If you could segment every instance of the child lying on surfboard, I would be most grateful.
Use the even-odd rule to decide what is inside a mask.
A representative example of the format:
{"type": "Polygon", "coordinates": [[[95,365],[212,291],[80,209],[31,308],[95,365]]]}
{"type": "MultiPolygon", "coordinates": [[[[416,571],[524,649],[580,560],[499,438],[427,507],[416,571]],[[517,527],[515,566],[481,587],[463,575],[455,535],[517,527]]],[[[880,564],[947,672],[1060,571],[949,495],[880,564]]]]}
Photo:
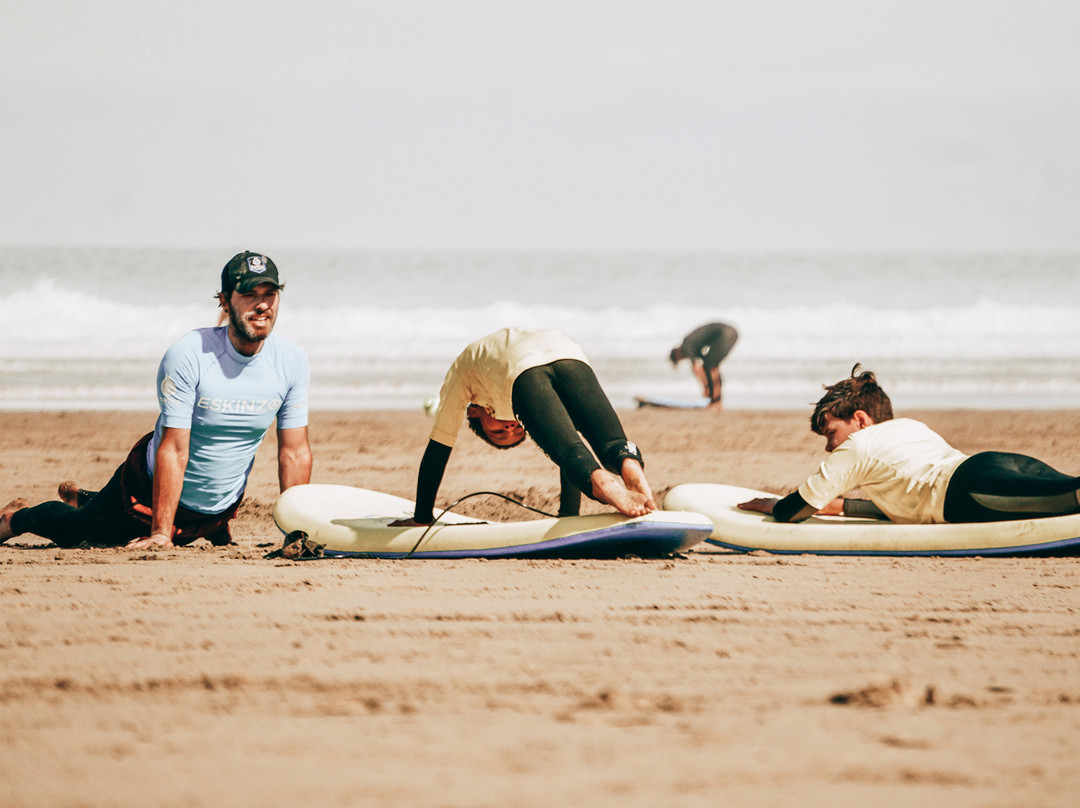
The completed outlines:
{"type": "Polygon", "coordinates": [[[811,431],[825,437],[828,456],[817,473],[784,498],[757,498],[738,505],[741,509],[770,514],[779,522],[799,522],[817,514],[886,518],[899,523],[957,523],[1023,519],[1080,512],[1080,477],[1069,477],[1038,460],[1014,453],[986,452],[968,456],[949,445],[944,439],[918,420],[893,417],[891,402],[871,371],[861,371],[857,364],[849,378],[827,386],[811,417],[811,431]],[[846,492],[859,487],[870,499],[843,499],[846,492]]]}
{"type": "Polygon", "coordinates": [[[439,395],[434,426],[419,468],[414,519],[396,522],[393,526],[431,524],[436,495],[461,425],[466,418],[477,435],[496,448],[510,448],[523,442],[527,433],[560,468],[562,486],[559,517],[579,514],[581,492],[629,516],[643,516],[657,507],[644,473],[641,452],[628,440],[581,347],[559,332],[506,328],[470,343],[451,365],[439,395]]]}

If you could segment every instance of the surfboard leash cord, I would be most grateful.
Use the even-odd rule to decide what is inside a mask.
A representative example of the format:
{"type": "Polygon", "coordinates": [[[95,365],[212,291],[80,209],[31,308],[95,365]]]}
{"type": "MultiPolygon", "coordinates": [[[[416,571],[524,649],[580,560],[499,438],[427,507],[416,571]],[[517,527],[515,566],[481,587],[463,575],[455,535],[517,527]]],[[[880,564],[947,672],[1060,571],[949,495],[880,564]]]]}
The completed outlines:
{"type": "Polygon", "coordinates": [[[487,491],[478,491],[463,496],[453,502],[441,511],[431,524],[427,526],[412,548],[401,558],[404,560],[412,557],[424,540],[432,528],[439,524],[441,519],[459,505],[469,499],[483,495],[498,497],[518,506],[546,517],[557,518],[557,516],[533,507],[511,497],[497,492],[487,491]]]}

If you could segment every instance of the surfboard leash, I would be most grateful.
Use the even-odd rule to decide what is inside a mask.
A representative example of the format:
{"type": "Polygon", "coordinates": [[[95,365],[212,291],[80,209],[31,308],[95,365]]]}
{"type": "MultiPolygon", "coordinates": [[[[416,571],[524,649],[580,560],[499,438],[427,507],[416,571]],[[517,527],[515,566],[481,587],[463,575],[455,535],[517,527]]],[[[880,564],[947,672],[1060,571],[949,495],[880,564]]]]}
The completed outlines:
{"type": "Polygon", "coordinates": [[[511,497],[497,492],[485,491],[471,493],[461,497],[442,510],[432,523],[428,525],[409,552],[400,558],[405,559],[411,558],[424,540],[432,528],[436,526],[444,516],[466,500],[483,495],[499,497],[511,503],[546,517],[557,518],[557,516],[533,507],[511,497]]]}

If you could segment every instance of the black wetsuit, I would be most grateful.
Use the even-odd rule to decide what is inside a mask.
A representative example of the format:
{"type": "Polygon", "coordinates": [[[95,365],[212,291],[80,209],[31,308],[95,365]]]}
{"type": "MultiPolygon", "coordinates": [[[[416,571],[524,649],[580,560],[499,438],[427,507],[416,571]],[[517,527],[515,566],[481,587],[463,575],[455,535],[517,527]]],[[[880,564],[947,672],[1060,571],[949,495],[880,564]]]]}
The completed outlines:
{"type": "Polygon", "coordinates": [[[949,522],[979,522],[1062,515],[1080,511],[1076,493],[1080,486],[1080,477],[1072,477],[1057,471],[1042,461],[1019,454],[996,452],[984,452],[972,456],[959,465],[949,481],[944,502],[944,517],[949,522]]]}
{"type": "Polygon", "coordinates": [[[702,361],[707,391],[710,401],[721,401],[721,388],[722,382],[717,368],[730,352],[738,340],[738,331],[733,327],[725,323],[717,322],[704,325],[694,330],[684,338],[678,349],[681,354],[692,361],[702,361]]]}

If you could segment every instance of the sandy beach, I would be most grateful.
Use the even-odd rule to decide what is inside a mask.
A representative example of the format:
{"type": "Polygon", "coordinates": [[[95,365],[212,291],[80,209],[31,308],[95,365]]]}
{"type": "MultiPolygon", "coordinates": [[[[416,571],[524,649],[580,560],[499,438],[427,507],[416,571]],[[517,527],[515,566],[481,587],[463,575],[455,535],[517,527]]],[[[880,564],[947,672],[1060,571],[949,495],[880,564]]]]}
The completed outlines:
{"type": "MultiPolygon", "coordinates": [[[[164,551],[64,550],[26,535],[0,547],[0,806],[423,805],[427,806],[708,805],[1072,806],[1080,789],[1080,557],[936,559],[787,556],[729,553],[706,545],[672,559],[462,561],[264,560],[281,541],[269,515],[277,490],[272,434],[261,449],[230,548],[193,547],[164,551]]],[[[725,482],[782,493],[794,487],[821,461],[823,440],[807,430],[807,413],[637,411],[622,412],[628,435],[642,447],[656,492],[684,482],[725,482]]],[[[154,420],[153,412],[2,413],[0,419],[0,498],[52,499],[62,478],[99,487],[154,420]]],[[[362,486],[411,498],[430,420],[420,412],[313,413],[314,481],[362,486]]],[[[1034,455],[1069,473],[1080,473],[1080,411],[931,411],[901,413],[923,419],[964,452],[1004,448],[1034,455]]],[[[441,488],[441,504],[478,489],[509,493],[540,509],[557,507],[558,473],[533,445],[497,453],[464,432],[441,488]]],[[[489,518],[531,518],[502,501],[474,501],[471,512],[489,518]]]]}

